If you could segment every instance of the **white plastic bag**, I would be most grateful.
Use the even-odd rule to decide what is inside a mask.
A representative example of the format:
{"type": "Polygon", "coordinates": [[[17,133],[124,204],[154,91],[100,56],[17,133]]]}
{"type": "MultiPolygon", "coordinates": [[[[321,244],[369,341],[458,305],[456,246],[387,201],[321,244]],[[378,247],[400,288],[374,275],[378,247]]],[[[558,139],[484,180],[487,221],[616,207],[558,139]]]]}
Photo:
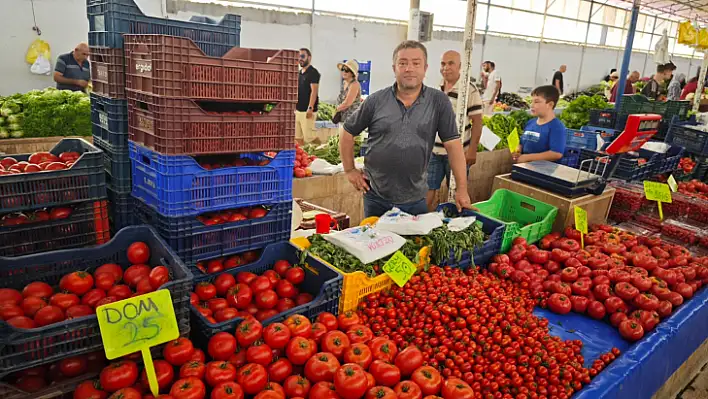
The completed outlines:
{"type": "Polygon", "coordinates": [[[468,217],[460,217],[451,219],[447,226],[450,231],[454,232],[461,231],[467,228],[473,224],[476,220],[476,216],[470,216],[468,217]]]}
{"type": "Polygon", "coordinates": [[[363,263],[367,264],[392,254],[398,250],[405,244],[406,240],[398,235],[393,233],[366,226],[358,226],[338,232],[322,235],[324,239],[342,248],[356,257],[363,263]]]}
{"type": "Polygon", "coordinates": [[[415,216],[404,212],[397,208],[393,208],[380,217],[376,225],[378,229],[391,232],[402,235],[426,235],[432,230],[443,225],[442,221],[439,214],[435,213],[429,213],[415,216]]]}
{"type": "Polygon", "coordinates": [[[38,54],[34,62],[30,68],[30,72],[34,74],[41,75],[49,75],[51,71],[51,65],[48,59],[46,59],[42,54],[38,54]]]}
{"type": "Polygon", "coordinates": [[[332,175],[343,171],[342,165],[333,165],[329,163],[325,160],[318,158],[313,160],[309,167],[314,175],[332,175]]]}

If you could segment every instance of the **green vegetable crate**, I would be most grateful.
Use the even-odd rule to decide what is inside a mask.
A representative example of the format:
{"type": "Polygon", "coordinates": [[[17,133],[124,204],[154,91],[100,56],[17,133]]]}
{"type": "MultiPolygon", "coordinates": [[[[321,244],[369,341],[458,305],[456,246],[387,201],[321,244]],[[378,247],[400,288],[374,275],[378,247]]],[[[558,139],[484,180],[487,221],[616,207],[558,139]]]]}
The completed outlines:
{"type": "Polygon", "coordinates": [[[532,198],[504,189],[497,189],[489,200],[474,204],[481,214],[505,223],[505,229],[500,253],[505,253],[509,251],[515,238],[520,236],[525,238],[530,244],[539,240],[545,235],[551,232],[558,210],[557,208],[532,198]]]}

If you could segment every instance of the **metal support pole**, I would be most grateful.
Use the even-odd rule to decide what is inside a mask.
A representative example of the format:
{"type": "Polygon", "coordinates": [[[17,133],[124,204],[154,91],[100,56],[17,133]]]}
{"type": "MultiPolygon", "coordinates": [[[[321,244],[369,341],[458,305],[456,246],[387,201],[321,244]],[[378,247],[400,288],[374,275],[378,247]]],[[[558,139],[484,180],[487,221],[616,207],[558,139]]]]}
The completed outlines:
{"type": "Polygon", "coordinates": [[[489,31],[489,17],[491,5],[491,0],[487,0],[487,4],[485,21],[484,35],[482,39],[482,43],[481,54],[480,58],[483,63],[484,60],[484,53],[486,45],[487,36],[489,31]]]}
{"type": "Polygon", "coordinates": [[[627,32],[627,36],[626,45],[624,51],[623,61],[621,66],[619,79],[617,84],[620,84],[617,94],[617,100],[615,103],[615,110],[619,111],[622,99],[622,95],[620,95],[620,89],[622,94],[624,94],[624,88],[628,73],[629,65],[631,57],[634,37],[639,13],[640,0],[634,0],[634,1],[631,13],[630,22],[627,32]]]}
{"type": "MultiPolygon", "coordinates": [[[[457,105],[456,114],[456,119],[458,130],[461,134],[465,131],[467,115],[467,104],[472,56],[472,52],[474,44],[475,28],[476,0],[467,0],[467,15],[463,40],[463,50],[461,59],[462,63],[460,73],[457,105]]],[[[456,185],[454,175],[451,174],[449,183],[448,200],[454,203],[455,197],[456,185]]]]}
{"type": "Polygon", "coordinates": [[[706,76],[706,72],[708,71],[708,52],[705,52],[700,72],[700,75],[698,79],[693,106],[693,111],[698,112],[700,105],[701,100],[704,89],[704,84],[706,76]]]}
{"type": "Polygon", "coordinates": [[[418,40],[419,36],[419,25],[420,19],[419,15],[420,11],[420,0],[410,0],[409,13],[409,20],[407,32],[407,40],[418,40]]]}
{"type": "Polygon", "coordinates": [[[582,46],[581,53],[579,69],[577,77],[576,88],[576,92],[579,91],[580,82],[583,68],[584,56],[586,51],[589,34],[590,25],[592,14],[593,8],[595,3],[591,0],[591,6],[590,10],[588,14],[587,24],[584,45],[582,46]]]}

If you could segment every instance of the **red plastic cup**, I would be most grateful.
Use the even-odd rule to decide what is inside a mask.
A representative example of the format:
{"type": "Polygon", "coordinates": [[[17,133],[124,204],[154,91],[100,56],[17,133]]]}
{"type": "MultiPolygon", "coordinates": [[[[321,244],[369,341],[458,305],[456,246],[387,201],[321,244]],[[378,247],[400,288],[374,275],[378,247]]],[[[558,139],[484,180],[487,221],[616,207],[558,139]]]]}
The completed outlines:
{"type": "Polygon", "coordinates": [[[332,228],[336,226],[336,220],[328,214],[317,214],[315,216],[316,234],[325,234],[329,233],[332,228]]]}

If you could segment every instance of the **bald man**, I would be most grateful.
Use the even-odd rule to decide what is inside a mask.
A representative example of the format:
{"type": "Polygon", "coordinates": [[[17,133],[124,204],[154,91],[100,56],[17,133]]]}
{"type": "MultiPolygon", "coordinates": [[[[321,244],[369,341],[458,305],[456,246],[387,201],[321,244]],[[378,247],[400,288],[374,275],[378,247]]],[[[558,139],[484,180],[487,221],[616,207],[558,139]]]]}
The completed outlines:
{"type": "MultiPolygon", "coordinates": [[[[633,84],[637,82],[640,78],[640,73],[637,71],[632,71],[628,76],[623,90],[623,94],[628,95],[635,94],[633,84]]],[[[612,89],[611,95],[610,102],[614,103],[617,99],[618,87],[620,86],[619,82],[616,82],[612,89]]]]}
{"type": "MultiPolygon", "coordinates": [[[[479,92],[474,84],[470,83],[467,95],[467,113],[468,119],[465,126],[465,131],[460,133],[466,157],[466,162],[468,167],[476,163],[477,149],[481,137],[482,125],[483,103],[479,92]]],[[[447,153],[441,139],[437,135],[430,161],[428,165],[428,185],[429,189],[426,199],[429,210],[434,210],[434,200],[444,178],[449,181],[451,170],[447,153]]],[[[440,88],[448,97],[452,104],[453,111],[457,112],[457,106],[461,65],[461,57],[459,52],[451,50],[442,55],[440,65],[440,72],[443,78],[440,88]]]]}
{"type": "Polygon", "coordinates": [[[564,92],[564,82],[563,75],[566,71],[567,70],[567,66],[565,65],[561,65],[558,70],[554,73],[552,80],[552,85],[556,87],[559,91],[562,96],[564,92]]]}
{"type": "Polygon", "coordinates": [[[72,52],[60,55],[57,60],[53,77],[56,84],[56,88],[62,90],[85,91],[91,76],[90,65],[88,60],[89,52],[89,46],[85,43],[80,43],[72,52]]]}

